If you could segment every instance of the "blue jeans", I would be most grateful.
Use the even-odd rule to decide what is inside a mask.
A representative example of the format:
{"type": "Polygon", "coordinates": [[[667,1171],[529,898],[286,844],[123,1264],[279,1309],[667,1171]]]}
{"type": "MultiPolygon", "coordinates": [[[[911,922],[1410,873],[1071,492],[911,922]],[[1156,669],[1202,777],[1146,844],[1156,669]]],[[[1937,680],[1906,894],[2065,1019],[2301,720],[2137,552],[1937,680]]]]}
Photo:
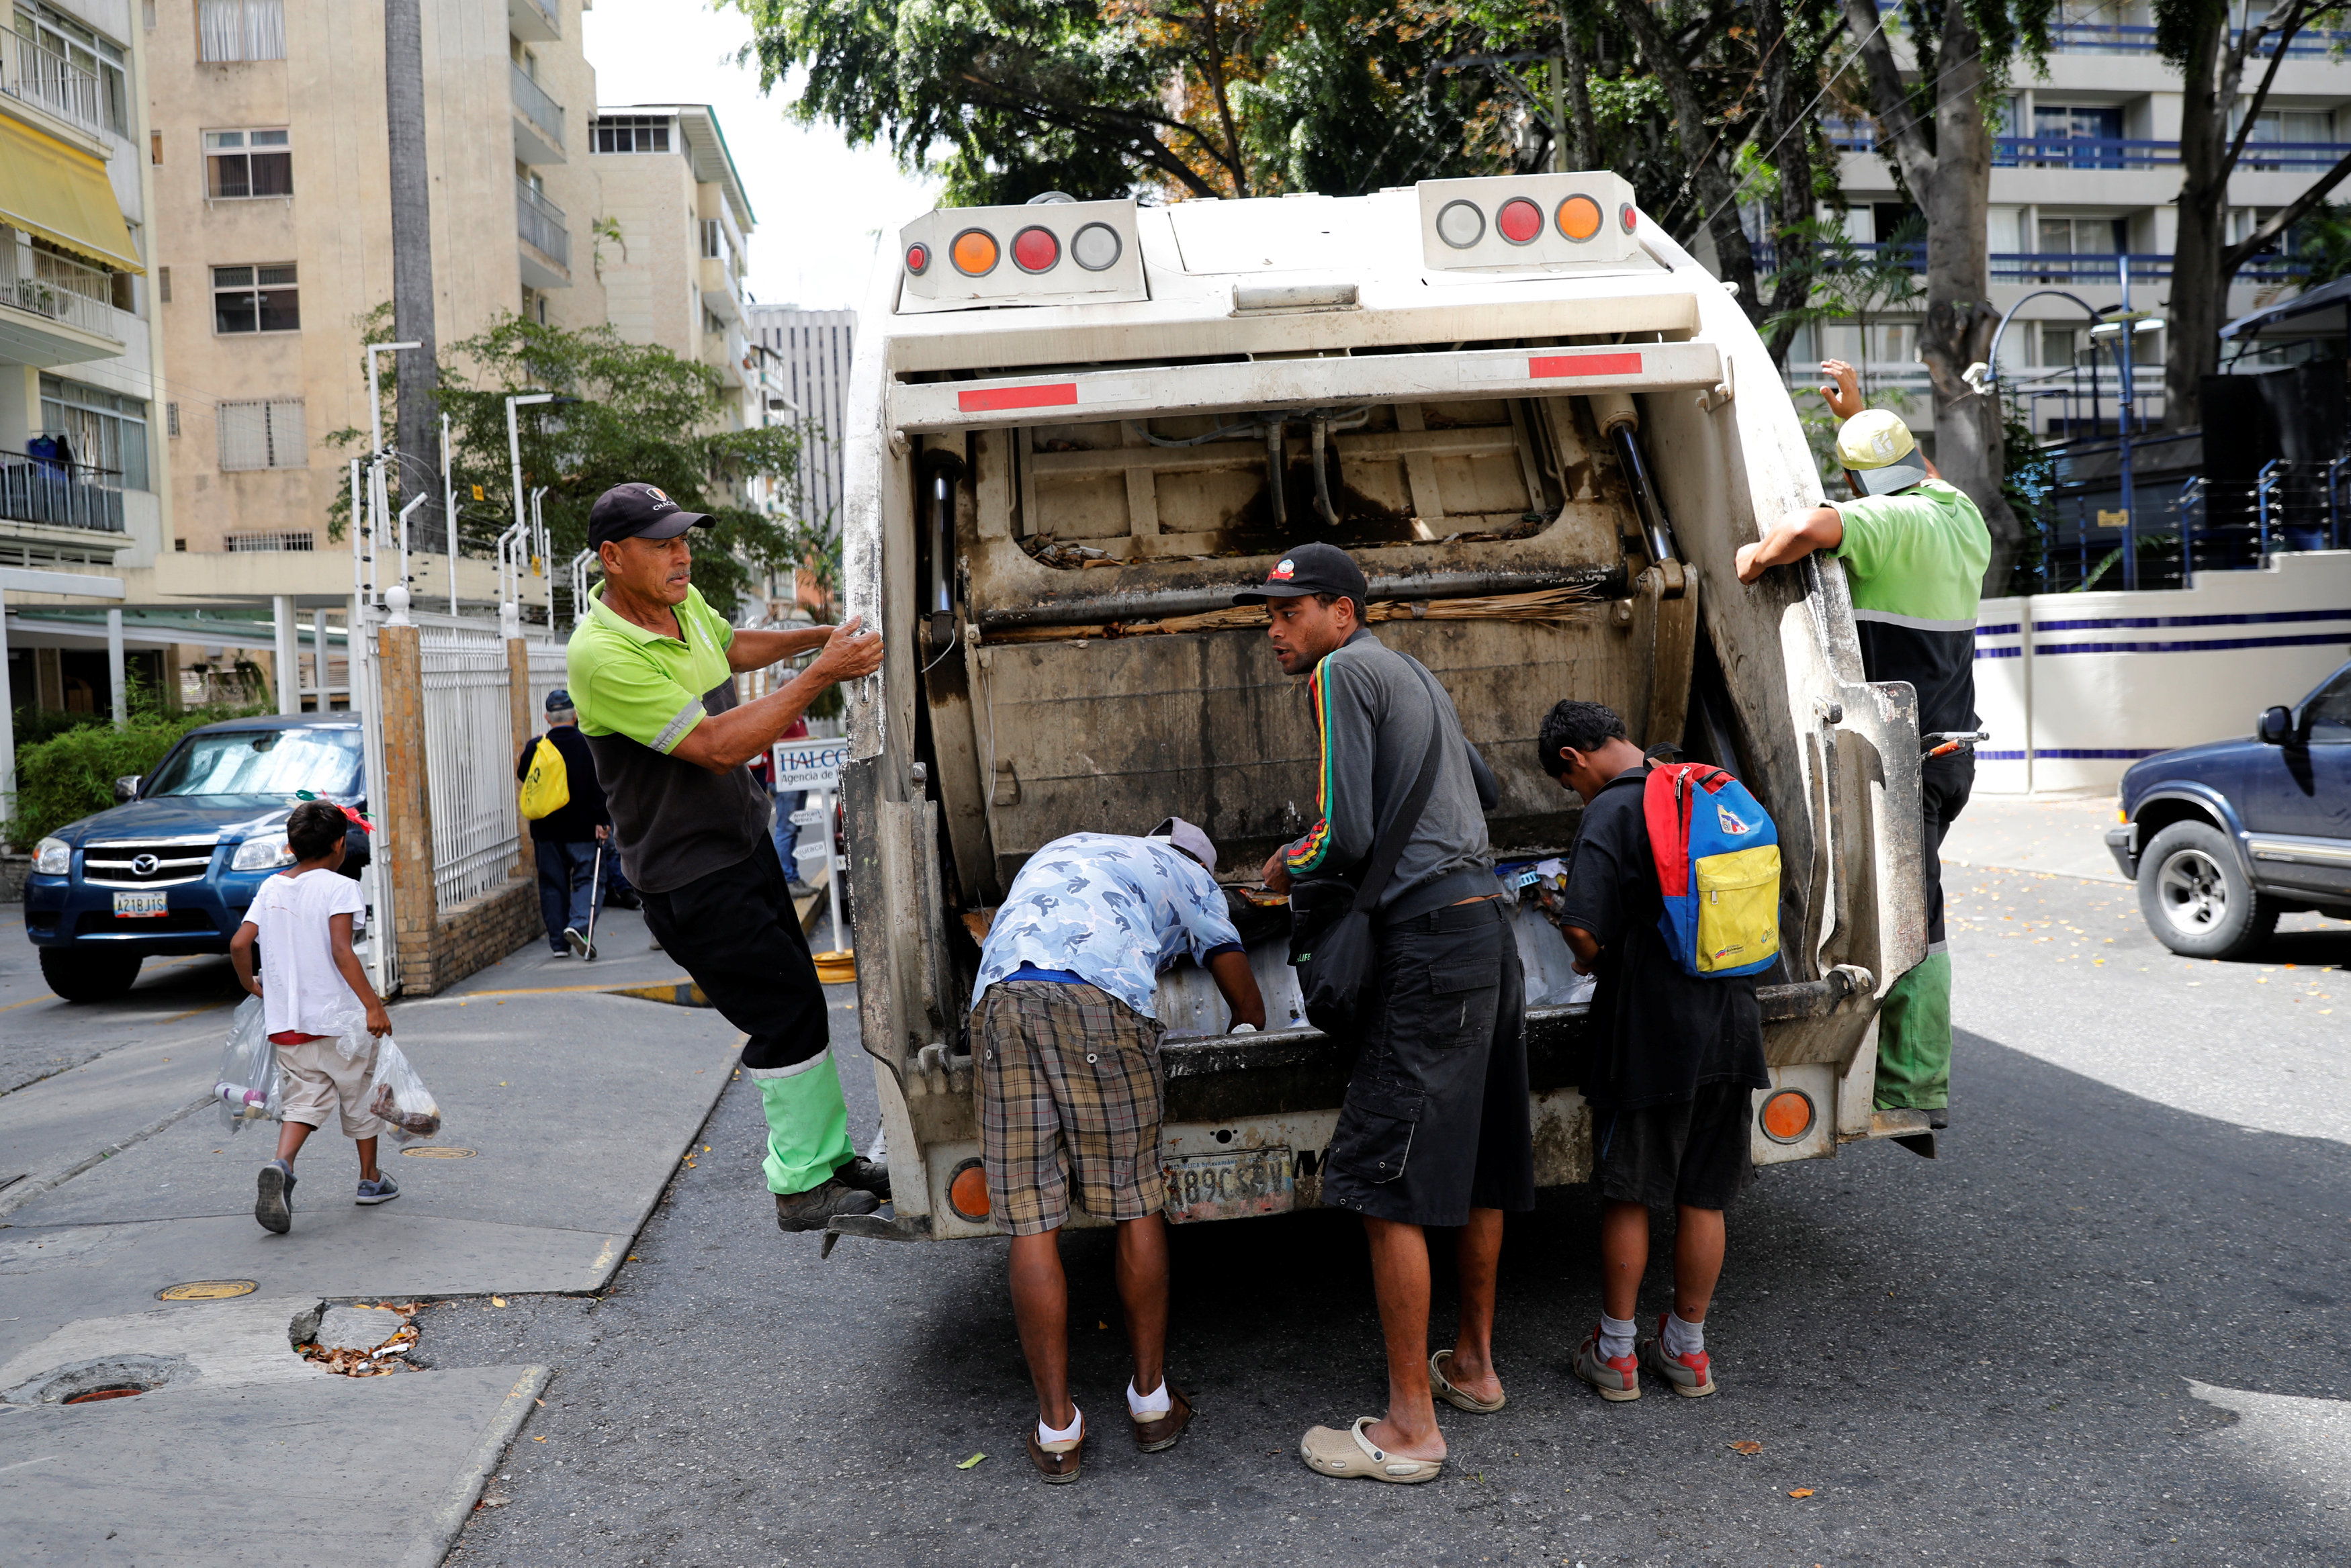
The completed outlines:
{"type": "MultiPolygon", "coordinates": [[[[539,898],[551,950],[559,952],[567,950],[562,934],[567,926],[586,934],[591,919],[591,885],[598,846],[593,841],[576,843],[537,843],[536,848],[539,898]]],[[[604,863],[607,874],[617,862],[610,846],[605,846],[604,863]]],[[[600,883],[594,893],[600,904],[604,887],[600,883]]]]}
{"type": "Polygon", "coordinates": [[[774,796],[775,816],[772,836],[778,858],[789,877],[797,877],[794,857],[799,828],[790,821],[791,813],[802,808],[807,797],[807,791],[780,792],[774,796]]]}

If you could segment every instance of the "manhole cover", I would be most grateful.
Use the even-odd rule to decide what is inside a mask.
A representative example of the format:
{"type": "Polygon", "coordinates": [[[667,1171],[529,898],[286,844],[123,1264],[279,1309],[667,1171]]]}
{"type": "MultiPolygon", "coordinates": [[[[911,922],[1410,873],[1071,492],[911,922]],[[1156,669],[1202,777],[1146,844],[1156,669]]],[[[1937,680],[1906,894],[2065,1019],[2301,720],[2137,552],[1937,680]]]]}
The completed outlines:
{"type": "Polygon", "coordinates": [[[250,1280],[208,1280],[185,1282],[164,1288],[157,1293],[157,1300],[172,1302],[224,1300],[249,1294],[257,1290],[257,1282],[250,1280]]]}
{"type": "Polygon", "coordinates": [[[476,1151],[470,1148],[456,1147],[409,1147],[402,1151],[405,1157],[446,1159],[457,1159],[474,1158],[476,1151]]]}

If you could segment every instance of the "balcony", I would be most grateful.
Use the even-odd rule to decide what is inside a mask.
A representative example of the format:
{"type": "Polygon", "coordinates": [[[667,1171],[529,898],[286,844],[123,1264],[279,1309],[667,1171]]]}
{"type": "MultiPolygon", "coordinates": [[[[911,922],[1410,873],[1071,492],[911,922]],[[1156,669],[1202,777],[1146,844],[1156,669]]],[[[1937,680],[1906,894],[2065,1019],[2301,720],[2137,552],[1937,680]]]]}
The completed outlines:
{"type": "Polygon", "coordinates": [[[0,63],[0,91],[35,106],[93,135],[103,136],[107,130],[100,84],[96,75],[74,65],[64,57],[20,33],[7,32],[5,63],[0,63]]]}
{"type": "Polygon", "coordinates": [[[731,324],[739,322],[744,315],[738,283],[722,260],[704,256],[699,263],[699,288],[701,304],[720,320],[731,324]]]}
{"type": "MultiPolygon", "coordinates": [[[[2101,55],[2152,55],[2156,53],[2156,27],[2097,21],[2054,21],[2050,28],[2053,50],[2063,53],[2101,55]]],[[[2284,51],[2288,59],[2323,59],[2331,57],[2339,47],[2351,40],[2351,33],[2333,30],[2304,29],[2296,35],[2284,51]]],[[[2273,43],[2262,49],[2258,57],[2268,58],[2278,53],[2273,43]]]]}
{"type": "Polygon", "coordinates": [[[64,462],[57,458],[0,451],[0,521],[115,534],[126,531],[120,473],[64,462]]]}
{"type": "Polygon", "coordinates": [[[523,180],[516,180],[522,281],[532,288],[546,289],[569,286],[569,242],[564,212],[523,180]]]}
{"type": "Polygon", "coordinates": [[[561,38],[561,27],[557,0],[507,0],[509,31],[514,36],[528,42],[549,42],[561,38]]]}
{"type": "MultiPolygon", "coordinates": [[[[2176,167],[2181,163],[2178,141],[2056,136],[2002,136],[1994,139],[1993,167],[2105,171],[2176,167]]],[[[2253,140],[2247,142],[2236,171],[2326,171],[2351,152],[2351,143],[2253,140]]],[[[1869,153],[1877,151],[1874,126],[1865,120],[1826,119],[1823,128],[1832,147],[1841,152],[1869,153]]]]}
{"type": "Polygon", "coordinates": [[[513,125],[516,161],[528,166],[565,162],[565,111],[518,64],[510,63],[510,82],[514,111],[513,125]]]}
{"type": "MultiPolygon", "coordinates": [[[[2173,258],[2169,253],[2091,254],[1990,253],[1990,281],[1995,285],[2043,286],[2118,284],[2125,261],[2135,283],[2169,278],[2173,258]]],[[[2267,254],[2251,258],[2236,273],[2237,284],[2287,283],[2307,273],[2308,265],[2285,255],[2267,254]]],[[[1768,275],[1778,265],[1776,247],[1768,242],[1752,246],[1758,272],[1768,275]]],[[[1886,253],[1902,254],[1906,247],[1873,244],[1852,246],[1856,256],[1866,263],[1886,253]]],[[[1923,275],[1928,268],[1924,245],[1907,246],[1913,272],[1923,275]]]]}
{"type": "Polygon", "coordinates": [[[35,249],[17,231],[0,224],[0,361],[46,368],[116,358],[124,348],[116,323],[112,275],[49,251],[35,249]]]}

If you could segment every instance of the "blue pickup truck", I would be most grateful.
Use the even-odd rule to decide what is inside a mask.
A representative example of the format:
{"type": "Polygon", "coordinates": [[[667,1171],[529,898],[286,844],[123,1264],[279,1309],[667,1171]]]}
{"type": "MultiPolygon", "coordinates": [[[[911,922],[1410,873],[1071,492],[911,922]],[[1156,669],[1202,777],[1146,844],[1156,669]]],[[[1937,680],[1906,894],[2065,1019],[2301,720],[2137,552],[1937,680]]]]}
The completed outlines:
{"type": "Polygon", "coordinates": [[[2351,664],[2345,664],[2294,706],[2273,706],[2262,711],[2250,738],[2185,747],[2141,760],[2126,770],[2119,788],[2120,824],[2105,836],[2122,872],[2137,881],[2142,913],[2159,941],[2183,955],[2220,959],[2243,957],[2269,938],[2282,913],[2309,911],[2351,919],[2351,664]]]}
{"type": "MultiPolygon", "coordinates": [[[[225,953],[261,879],[293,862],[283,829],[300,790],[340,804],[359,804],[364,793],[361,734],[356,721],[330,716],[238,719],[191,730],[147,775],[117,781],[123,804],[67,826],[37,844],[24,900],[27,930],[49,988],[68,1002],[102,1001],[131,988],[146,956],[225,953]]],[[[355,826],[349,834],[343,874],[356,877],[368,860],[366,835],[355,826]]]]}

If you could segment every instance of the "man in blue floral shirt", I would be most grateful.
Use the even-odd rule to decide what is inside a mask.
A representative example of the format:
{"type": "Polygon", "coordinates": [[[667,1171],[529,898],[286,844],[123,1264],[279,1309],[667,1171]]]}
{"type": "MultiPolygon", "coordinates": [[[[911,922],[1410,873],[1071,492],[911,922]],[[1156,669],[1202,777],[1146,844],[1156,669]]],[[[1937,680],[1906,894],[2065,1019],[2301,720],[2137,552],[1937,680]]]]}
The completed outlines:
{"type": "Polygon", "coordinates": [[[1191,1415],[1187,1401],[1164,1379],[1163,1361],[1168,1298],[1164,1177],[1158,1153],[1163,1099],[1158,1064],[1157,974],[1186,955],[1210,972],[1239,1028],[1264,1025],[1263,1002],[1214,873],[1216,850],[1198,827],[1172,817],[1147,837],[1079,833],[1047,844],[1029,858],[992,919],[975,989],[971,1033],[977,1060],[983,1155],[992,1215],[1012,1239],[1009,1263],[1014,1313],[1039,1398],[1039,1418],[1026,1449],[1047,1482],[1074,1481],[1079,1472],[1085,1423],[1069,1396],[1065,1282],[1057,1245],[1074,1179],[1079,1204],[1094,1217],[1117,1222],[1117,1274],[1134,1368],[1125,1398],[1138,1447],[1148,1453],[1174,1446],[1191,1415]]]}

